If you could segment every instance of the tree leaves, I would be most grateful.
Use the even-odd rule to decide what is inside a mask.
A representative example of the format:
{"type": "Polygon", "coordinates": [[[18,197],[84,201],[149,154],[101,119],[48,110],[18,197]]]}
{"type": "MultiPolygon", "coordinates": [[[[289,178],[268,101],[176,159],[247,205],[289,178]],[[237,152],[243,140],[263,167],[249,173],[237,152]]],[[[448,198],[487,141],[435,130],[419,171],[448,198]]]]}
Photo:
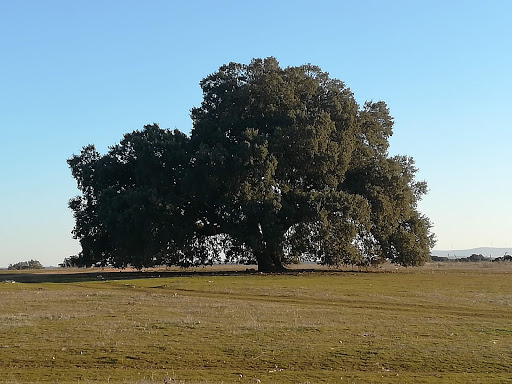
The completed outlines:
{"type": "Polygon", "coordinates": [[[139,267],[157,264],[190,265],[210,263],[224,258],[229,261],[258,262],[260,270],[280,270],[285,264],[307,260],[332,265],[346,264],[367,265],[389,259],[407,266],[424,263],[434,242],[428,219],[417,212],[417,202],[426,191],[426,183],[414,180],[416,170],[412,159],[406,156],[388,157],[388,140],[392,133],[393,120],[384,101],[368,102],[360,109],[351,92],[343,83],[312,65],[281,68],[275,58],[254,59],[250,64],[229,63],[202,80],[203,103],[190,111],[194,126],[190,138],[177,131],[162,130],[156,125],[145,126],[143,130],[128,134],[103,157],[90,145],[68,161],[82,195],[69,201],[77,222],[73,234],[81,241],[83,264],[107,263],[119,266],[131,265],[139,267]]]}

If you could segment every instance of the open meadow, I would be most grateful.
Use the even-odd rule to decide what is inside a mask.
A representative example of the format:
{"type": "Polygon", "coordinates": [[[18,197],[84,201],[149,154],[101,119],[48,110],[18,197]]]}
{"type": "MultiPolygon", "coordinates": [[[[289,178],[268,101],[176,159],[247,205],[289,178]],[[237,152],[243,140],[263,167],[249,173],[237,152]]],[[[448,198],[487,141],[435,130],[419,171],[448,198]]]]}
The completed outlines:
{"type": "Polygon", "coordinates": [[[108,273],[97,270],[84,274],[19,274],[19,279],[8,271],[0,273],[0,383],[267,383],[512,383],[512,263],[432,263],[420,268],[402,268],[387,266],[370,272],[344,271],[294,272],[278,275],[251,273],[191,273],[187,275],[171,272],[158,274],[108,273]]]}

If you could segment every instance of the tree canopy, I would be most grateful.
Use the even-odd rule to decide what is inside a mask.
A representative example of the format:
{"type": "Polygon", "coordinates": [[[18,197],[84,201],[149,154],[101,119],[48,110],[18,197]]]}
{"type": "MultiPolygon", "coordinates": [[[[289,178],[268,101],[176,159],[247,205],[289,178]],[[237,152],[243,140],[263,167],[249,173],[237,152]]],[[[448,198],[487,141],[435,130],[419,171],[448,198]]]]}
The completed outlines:
{"type": "Polygon", "coordinates": [[[42,264],[37,260],[36,260],[30,259],[32,260],[19,262],[13,264],[9,264],[8,269],[9,270],[17,270],[38,269],[42,269],[44,268],[42,264]]]}
{"type": "Polygon", "coordinates": [[[194,126],[189,137],[181,132],[162,129],[154,124],[128,134],[104,155],[99,154],[93,145],[89,145],[68,161],[81,194],[70,201],[76,222],[73,234],[81,243],[82,251],[78,258],[79,264],[146,267],[156,265],[198,265],[224,261],[230,262],[257,263],[260,271],[282,270],[286,264],[308,261],[331,265],[349,264],[368,265],[389,260],[406,266],[419,265],[428,260],[434,240],[429,219],[417,211],[417,203],[427,191],[426,183],[415,179],[416,170],[412,157],[388,155],[388,140],[392,133],[393,121],[385,102],[366,102],[361,108],[346,85],[314,65],[281,68],[275,58],[255,59],[249,64],[230,63],[202,80],[203,100],[200,106],[190,110],[194,126]]]}

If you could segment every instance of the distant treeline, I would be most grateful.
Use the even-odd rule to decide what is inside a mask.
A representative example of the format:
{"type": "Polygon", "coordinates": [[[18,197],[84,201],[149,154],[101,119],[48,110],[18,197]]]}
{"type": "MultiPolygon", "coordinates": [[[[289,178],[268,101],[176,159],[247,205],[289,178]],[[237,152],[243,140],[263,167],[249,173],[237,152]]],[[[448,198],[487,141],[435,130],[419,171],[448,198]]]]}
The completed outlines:
{"type": "Polygon", "coordinates": [[[15,263],[16,264],[11,264],[8,266],[8,270],[17,270],[38,269],[42,269],[43,267],[41,263],[39,261],[35,260],[28,260],[30,261],[26,261],[15,263]]]}
{"type": "Polygon", "coordinates": [[[512,261],[512,255],[505,255],[501,257],[494,258],[494,259],[490,257],[486,257],[481,254],[472,254],[471,256],[462,258],[453,258],[437,256],[431,256],[431,261],[436,262],[471,262],[490,261],[494,262],[507,261],[512,261]]]}

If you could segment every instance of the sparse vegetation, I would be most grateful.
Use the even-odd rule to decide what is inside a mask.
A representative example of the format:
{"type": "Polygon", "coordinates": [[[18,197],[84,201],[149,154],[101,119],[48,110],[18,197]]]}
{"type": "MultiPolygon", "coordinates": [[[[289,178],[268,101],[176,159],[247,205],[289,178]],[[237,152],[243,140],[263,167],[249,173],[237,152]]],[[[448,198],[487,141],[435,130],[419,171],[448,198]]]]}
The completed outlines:
{"type": "Polygon", "coordinates": [[[0,284],[1,307],[0,316],[0,383],[199,383],[298,383],[469,383],[503,383],[510,380],[512,333],[512,265],[492,263],[433,263],[421,268],[384,267],[374,272],[321,272],[278,275],[250,274],[120,280],[102,280],[93,272],[89,281],[62,274],[61,282],[0,284]]]}
{"type": "Polygon", "coordinates": [[[505,254],[504,256],[493,259],[494,262],[511,262],[512,260],[512,255],[505,254]]]}
{"type": "Polygon", "coordinates": [[[64,259],[63,262],[59,264],[59,267],[64,268],[77,268],[81,267],[80,265],[79,258],[77,255],[73,255],[64,259]]]}
{"type": "Polygon", "coordinates": [[[490,257],[486,257],[481,254],[476,254],[474,253],[468,257],[456,257],[452,258],[436,256],[434,255],[430,256],[430,260],[433,262],[477,262],[475,263],[484,262],[501,262],[512,261],[512,256],[505,254],[504,256],[495,258],[490,257]]]}

